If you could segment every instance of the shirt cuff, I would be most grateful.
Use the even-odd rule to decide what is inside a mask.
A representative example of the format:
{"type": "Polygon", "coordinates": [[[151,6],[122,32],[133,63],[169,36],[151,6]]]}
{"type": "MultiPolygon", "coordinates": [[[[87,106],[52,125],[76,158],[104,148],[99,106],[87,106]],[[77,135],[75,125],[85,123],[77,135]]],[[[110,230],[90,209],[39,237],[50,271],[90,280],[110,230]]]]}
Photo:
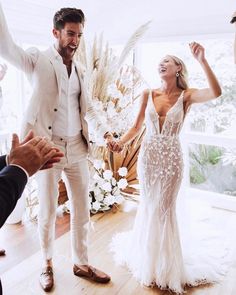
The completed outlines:
{"type": "Polygon", "coordinates": [[[8,156],[7,154],[5,158],[6,166],[8,166],[9,165],[8,160],[8,156]]]}
{"type": "Polygon", "coordinates": [[[19,165],[15,164],[11,164],[7,166],[15,166],[21,169],[22,170],[23,170],[27,177],[27,182],[29,178],[29,175],[27,171],[22,167],[19,165]]]}

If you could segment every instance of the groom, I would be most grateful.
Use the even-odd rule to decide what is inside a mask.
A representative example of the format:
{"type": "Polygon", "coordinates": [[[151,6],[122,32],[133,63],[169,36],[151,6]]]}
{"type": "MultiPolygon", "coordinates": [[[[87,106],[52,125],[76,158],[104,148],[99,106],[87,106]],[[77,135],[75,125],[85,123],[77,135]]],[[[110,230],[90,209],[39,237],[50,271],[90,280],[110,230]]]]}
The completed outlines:
{"type": "Polygon", "coordinates": [[[110,281],[110,276],[99,270],[89,265],[88,258],[87,240],[89,224],[89,172],[87,159],[89,146],[88,121],[92,126],[94,132],[101,137],[113,141],[107,127],[102,124],[88,99],[80,67],[73,57],[79,45],[83,33],[85,18],[82,10],[74,8],[62,8],[54,14],[52,33],[55,39],[55,44],[45,51],[39,51],[36,47],[25,51],[15,44],[8,30],[3,12],[0,5],[0,54],[11,63],[26,73],[34,88],[33,94],[28,107],[23,128],[23,135],[29,128],[34,130],[36,134],[48,137],[65,155],[60,162],[50,170],[39,172],[37,177],[38,183],[39,210],[38,219],[40,244],[43,259],[42,270],[40,277],[40,283],[44,291],[50,291],[54,286],[53,265],[52,259],[58,192],[58,184],[63,171],[67,177],[65,182],[70,203],[71,233],[71,244],[74,275],[86,278],[99,283],[106,283],[110,281]]]}

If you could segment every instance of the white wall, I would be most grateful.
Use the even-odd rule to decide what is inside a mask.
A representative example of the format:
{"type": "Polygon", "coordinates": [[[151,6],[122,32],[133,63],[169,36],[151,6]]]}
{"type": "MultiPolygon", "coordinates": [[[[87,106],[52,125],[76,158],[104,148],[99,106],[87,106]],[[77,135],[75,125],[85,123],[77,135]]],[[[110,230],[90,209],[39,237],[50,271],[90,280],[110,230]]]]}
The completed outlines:
{"type": "Polygon", "coordinates": [[[117,44],[126,41],[136,28],[147,21],[152,20],[151,26],[144,39],[152,42],[158,38],[166,38],[190,35],[221,34],[233,33],[233,27],[229,22],[231,15],[236,9],[235,0],[180,0],[176,1],[148,0],[79,0],[7,0],[1,0],[11,31],[22,41],[28,43],[49,44],[52,39],[51,35],[52,19],[55,11],[62,7],[68,6],[79,7],[84,11],[87,19],[86,26],[86,34],[90,40],[95,34],[103,31],[106,39],[113,43],[117,44]]]}

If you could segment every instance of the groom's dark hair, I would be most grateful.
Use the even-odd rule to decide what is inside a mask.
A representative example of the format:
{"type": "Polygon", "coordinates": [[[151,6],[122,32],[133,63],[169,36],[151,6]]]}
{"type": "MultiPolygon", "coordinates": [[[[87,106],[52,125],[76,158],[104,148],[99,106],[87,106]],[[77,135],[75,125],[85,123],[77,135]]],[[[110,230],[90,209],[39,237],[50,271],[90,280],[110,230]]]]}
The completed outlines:
{"type": "Polygon", "coordinates": [[[83,11],[81,9],[73,8],[62,8],[54,14],[53,23],[55,29],[60,30],[64,28],[65,24],[70,22],[75,23],[82,23],[84,26],[85,18],[83,11]]]}
{"type": "Polygon", "coordinates": [[[236,16],[235,16],[231,19],[230,23],[232,23],[236,22],[236,16]]]}

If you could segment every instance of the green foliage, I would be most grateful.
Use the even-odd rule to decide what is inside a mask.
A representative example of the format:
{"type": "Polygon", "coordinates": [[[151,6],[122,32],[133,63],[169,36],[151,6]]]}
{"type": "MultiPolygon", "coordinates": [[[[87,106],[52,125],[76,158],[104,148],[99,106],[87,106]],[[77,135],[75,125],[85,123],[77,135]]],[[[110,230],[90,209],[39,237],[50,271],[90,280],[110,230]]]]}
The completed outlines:
{"type": "Polygon", "coordinates": [[[207,170],[209,165],[214,165],[218,164],[221,159],[223,152],[222,148],[212,146],[200,145],[202,144],[196,145],[196,143],[190,151],[190,182],[194,184],[199,184],[205,182],[207,178],[207,170]]]}
{"type": "Polygon", "coordinates": [[[194,184],[200,184],[206,181],[206,179],[199,169],[198,168],[197,166],[192,166],[190,169],[190,182],[194,184]]]}
{"type": "Polygon", "coordinates": [[[223,154],[222,149],[216,147],[212,147],[208,149],[208,160],[210,164],[215,165],[219,162],[222,155],[223,154]]]}

